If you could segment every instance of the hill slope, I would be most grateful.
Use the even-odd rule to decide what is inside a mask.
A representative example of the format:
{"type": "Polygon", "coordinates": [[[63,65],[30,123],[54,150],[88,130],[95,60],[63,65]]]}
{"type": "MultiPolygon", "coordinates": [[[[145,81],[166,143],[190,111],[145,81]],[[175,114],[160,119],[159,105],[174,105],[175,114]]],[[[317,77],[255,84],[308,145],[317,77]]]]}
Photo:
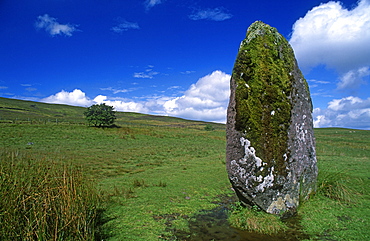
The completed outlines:
{"type": "MultiPolygon", "coordinates": [[[[85,123],[83,113],[86,108],[82,107],[72,106],[60,104],[51,104],[39,102],[12,99],[0,97],[0,122],[12,122],[16,121],[21,122],[33,121],[52,122],[56,122],[81,123],[85,123]]],[[[173,117],[152,115],[128,112],[116,112],[117,118],[116,123],[119,125],[130,123],[130,125],[149,125],[156,126],[161,125],[184,126],[198,126],[203,127],[207,122],[198,121],[194,121],[173,117]]],[[[212,123],[214,128],[224,129],[224,125],[220,124],[212,123]]]]}
{"type": "Polygon", "coordinates": [[[74,121],[78,120],[83,121],[83,113],[84,109],[83,107],[79,107],[64,105],[54,104],[50,104],[38,102],[28,101],[13,99],[4,98],[0,97],[0,116],[1,120],[16,120],[14,119],[22,120],[51,119],[57,119],[67,121],[74,121]]]}

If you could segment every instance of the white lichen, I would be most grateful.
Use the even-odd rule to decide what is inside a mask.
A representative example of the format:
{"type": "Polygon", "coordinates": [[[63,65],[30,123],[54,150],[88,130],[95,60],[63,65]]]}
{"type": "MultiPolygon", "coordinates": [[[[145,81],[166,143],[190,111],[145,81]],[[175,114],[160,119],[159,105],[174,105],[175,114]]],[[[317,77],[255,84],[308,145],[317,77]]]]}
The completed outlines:
{"type": "Polygon", "coordinates": [[[247,180],[248,174],[247,174],[245,169],[241,166],[240,165],[236,160],[232,160],[230,164],[231,164],[231,169],[233,170],[234,176],[231,178],[232,182],[237,183],[239,178],[240,181],[241,180],[247,180]]]}
{"type": "Polygon", "coordinates": [[[270,187],[273,186],[274,176],[273,171],[274,173],[274,167],[271,167],[270,172],[268,175],[263,178],[263,182],[256,187],[256,190],[262,192],[264,192],[265,189],[270,187]]]}
{"type": "Polygon", "coordinates": [[[239,141],[244,148],[244,157],[237,161],[233,160],[231,164],[235,174],[242,180],[244,180],[246,186],[248,186],[250,180],[259,183],[256,187],[256,191],[260,192],[264,192],[268,188],[273,186],[274,182],[274,167],[268,168],[268,174],[265,176],[260,175],[256,176],[254,174],[265,169],[264,166],[268,165],[264,161],[263,163],[262,159],[256,156],[256,151],[251,145],[250,141],[242,136],[239,141]],[[254,166],[251,171],[247,173],[245,168],[241,167],[244,165],[250,165],[254,166]]]}
{"type": "Polygon", "coordinates": [[[256,156],[255,151],[255,149],[251,146],[250,145],[250,141],[247,139],[243,137],[241,137],[240,140],[242,146],[244,146],[245,152],[244,150],[245,155],[244,159],[250,159],[255,160],[255,163],[257,167],[261,167],[264,163],[263,162],[260,158],[256,156]]]}
{"type": "Polygon", "coordinates": [[[284,153],[283,157],[285,162],[286,161],[287,161],[288,158],[287,153],[284,153]]]}

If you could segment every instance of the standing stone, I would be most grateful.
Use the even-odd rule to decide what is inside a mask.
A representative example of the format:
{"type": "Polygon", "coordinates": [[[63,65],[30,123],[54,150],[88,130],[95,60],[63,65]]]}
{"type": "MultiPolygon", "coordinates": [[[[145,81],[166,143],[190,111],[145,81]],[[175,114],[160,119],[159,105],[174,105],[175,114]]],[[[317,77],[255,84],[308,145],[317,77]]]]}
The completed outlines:
{"type": "Polygon", "coordinates": [[[298,67],[293,50],[285,38],[274,28],[258,20],[249,27],[246,38],[242,41],[234,67],[231,79],[231,93],[227,116],[227,146],[226,165],[230,181],[241,202],[251,206],[256,205],[267,212],[284,216],[289,216],[295,213],[300,201],[306,199],[316,191],[317,168],[312,117],[312,104],[307,83],[298,67]]]}

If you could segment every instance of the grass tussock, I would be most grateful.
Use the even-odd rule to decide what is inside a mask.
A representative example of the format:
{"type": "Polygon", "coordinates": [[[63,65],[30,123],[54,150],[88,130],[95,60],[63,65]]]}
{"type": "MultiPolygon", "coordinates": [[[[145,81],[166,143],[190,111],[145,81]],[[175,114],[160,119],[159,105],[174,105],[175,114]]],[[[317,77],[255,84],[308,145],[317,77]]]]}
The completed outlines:
{"type": "MultiPolygon", "coordinates": [[[[350,176],[345,174],[345,172],[341,171],[332,171],[324,170],[320,172],[318,180],[319,180],[318,187],[318,192],[323,195],[333,200],[338,201],[343,204],[355,204],[358,200],[361,194],[361,193],[353,188],[353,184],[357,182],[361,182],[361,180],[357,178],[350,178],[350,176]]],[[[360,184],[356,186],[361,186],[360,184]]]]}
{"type": "Polygon", "coordinates": [[[0,209],[0,240],[94,240],[97,232],[98,217],[100,212],[100,197],[93,185],[91,181],[86,179],[80,171],[73,167],[43,158],[34,158],[15,151],[0,151],[0,158],[0,209]]]}
{"type": "Polygon", "coordinates": [[[257,209],[258,208],[249,208],[243,207],[239,204],[234,207],[229,216],[229,220],[230,225],[241,230],[245,230],[250,232],[254,232],[262,234],[273,235],[284,231],[288,229],[285,223],[284,223],[276,216],[257,209]]]}
{"type": "Polygon", "coordinates": [[[134,179],[133,183],[133,187],[137,188],[140,187],[148,187],[148,186],[145,181],[144,179],[134,179]]]}

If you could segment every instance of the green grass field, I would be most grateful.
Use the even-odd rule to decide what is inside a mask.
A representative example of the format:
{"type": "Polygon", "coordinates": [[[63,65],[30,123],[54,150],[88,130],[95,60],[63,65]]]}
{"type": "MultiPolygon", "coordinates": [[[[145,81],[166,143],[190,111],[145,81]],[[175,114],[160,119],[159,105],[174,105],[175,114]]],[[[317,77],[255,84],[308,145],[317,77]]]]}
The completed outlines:
{"type": "MultiPolygon", "coordinates": [[[[154,116],[132,113],[117,113],[116,128],[93,128],[86,125],[83,118],[84,108],[23,101],[0,98],[0,133],[1,165],[0,192],[2,197],[12,189],[18,177],[14,174],[14,180],[9,184],[9,168],[15,168],[14,164],[9,165],[12,158],[29,165],[40,162],[45,169],[58,170],[35,174],[35,170],[19,165],[23,173],[23,182],[30,192],[33,185],[38,187],[33,192],[38,195],[42,192],[39,186],[27,181],[32,175],[51,176],[50,181],[59,177],[63,170],[73,170],[69,180],[81,180],[75,184],[82,187],[79,192],[82,196],[70,196],[69,200],[79,200],[88,193],[96,193],[100,197],[91,196],[85,200],[89,203],[94,202],[89,210],[83,210],[84,213],[94,211],[95,229],[89,226],[85,231],[76,231],[81,225],[72,225],[65,223],[65,227],[73,226],[70,236],[76,235],[74,240],[89,240],[83,236],[95,231],[90,240],[247,240],[248,235],[258,235],[231,228],[227,221],[231,213],[229,209],[236,205],[225,167],[225,125],[219,124],[183,120],[178,118],[154,116]]],[[[296,223],[283,233],[269,240],[370,240],[369,222],[370,210],[370,192],[368,187],[370,183],[370,131],[339,129],[315,129],[317,144],[317,154],[319,166],[319,188],[317,194],[301,205],[296,223]]],[[[51,236],[56,240],[68,240],[62,236],[67,227],[51,233],[49,238],[41,239],[37,236],[23,237],[5,234],[6,230],[1,229],[0,240],[49,240],[51,236]]],[[[10,214],[4,205],[13,205],[10,200],[1,204],[0,211],[0,227],[4,225],[10,214]]],[[[20,194],[4,198],[19,200],[15,207],[21,210],[25,202],[20,194]]],[[[58,184],[51,184],[53,190],[63,190],[58,184]]],[[[45,216],[60,215],[45,210],[45,216]]],[[[21,212],[20,217],[30,218],[25,213],[21,212]]]]}

